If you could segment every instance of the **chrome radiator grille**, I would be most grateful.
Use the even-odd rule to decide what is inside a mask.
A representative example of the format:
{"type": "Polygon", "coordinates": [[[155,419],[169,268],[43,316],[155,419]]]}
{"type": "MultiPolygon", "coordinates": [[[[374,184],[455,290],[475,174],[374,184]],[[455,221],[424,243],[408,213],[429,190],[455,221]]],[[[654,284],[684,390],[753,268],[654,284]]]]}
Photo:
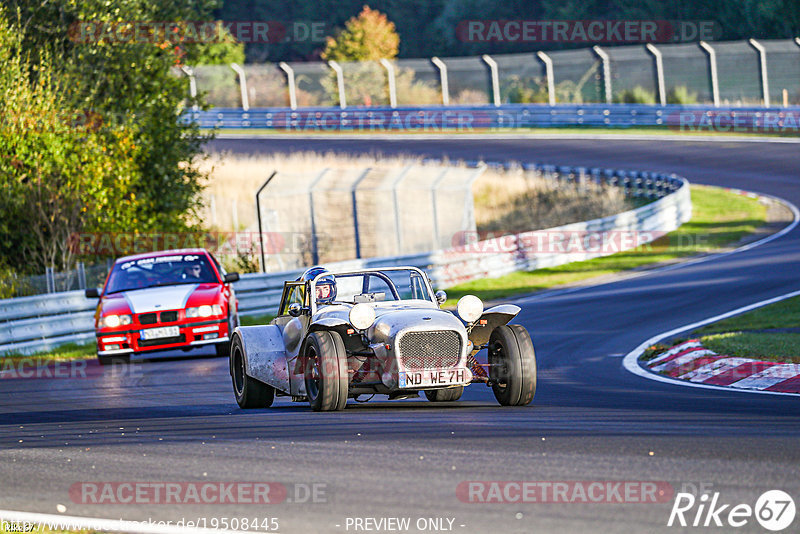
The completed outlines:
{"type": "Polygon", "coordinates": [[[458,364],[461,353],[461,337],[456,331],[448,330],[441,331],[409,332],[401,335],[397,343],[397,355],[407,369],[449,368],[458,364]]]}

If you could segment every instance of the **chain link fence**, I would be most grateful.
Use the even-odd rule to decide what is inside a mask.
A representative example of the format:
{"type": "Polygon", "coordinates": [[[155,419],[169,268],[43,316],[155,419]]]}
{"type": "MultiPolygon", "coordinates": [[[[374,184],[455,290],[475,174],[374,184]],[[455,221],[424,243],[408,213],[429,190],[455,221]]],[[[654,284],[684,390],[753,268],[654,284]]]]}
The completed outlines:
{"type": "Polygon", "coordinates": [[[475,231],[475,223],[472,184],[483,172],[483,168],[434,167],[418,165],[397,168],[325,169],[315,173],[274,173],[256,193],[259,230],[262,266],[265,272],[299,268],[307,265],[373,257],[382,257],[427,252],[451,246],[454,236],[475,231]]]}
{"type": "Polygon", "coordinates": [[[476,105],[522,103],[660,103],[732,105],[736,106],[761,105],[770,99],[773,104],[800,105],[800,40],[754,40],[744,41],[658,45],[609,46],[538,53],[469,57],[406,59],[380,62],[317,62],[234,66],[200,66],[183,72],[193,77],[195,91],[204,93],[211,106],[223,108],[313,107],[322,106],[359,107],[441,105],[476,105]]]}

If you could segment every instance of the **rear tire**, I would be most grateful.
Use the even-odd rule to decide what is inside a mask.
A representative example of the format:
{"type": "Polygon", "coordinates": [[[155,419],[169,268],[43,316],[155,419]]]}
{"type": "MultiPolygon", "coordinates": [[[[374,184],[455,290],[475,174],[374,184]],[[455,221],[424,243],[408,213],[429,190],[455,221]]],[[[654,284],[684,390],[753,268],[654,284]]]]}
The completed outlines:
{"type": "Polygon", "coordinates": [[[311,408],[315,411],[337,411],[344,410],[348,399],[349,377],[346,351],[340,335],[334,331],[317,331],[310,334],[306,339],[304,355],[305,356],[304,371],[306,391],[311,408]]]}
{"type": "Polygon", "coordinates": [[[457,401],[462,396],[464,388],[463,386],[458,386],[450,388],[433,390],[425,390],[424,393],[428,400],[432,402],[448,402],[457,401]]]}
{"type": "Polygon", "coordinates": [[[489,339],[489,362],[490,366],[489,377],[492,383],[492,388],[497,401],[504,406],[524,406],[530,404],[534,398],[537,381],[537,375],[535,355],[533,344],[529,334],[525,328],[519,325],[503,325],[494,329],[489,339]]]}
{"type": "Polygon", "coordinates": [[[271,406],[274,400],[275,391],[273,387],[263,383],[248,376],[245,371],[243,346],[241,338],[237,335],[232,340],[230,354],[230,361],[233,387],[237,403],[242,409],[263,408],[271,406]]]}

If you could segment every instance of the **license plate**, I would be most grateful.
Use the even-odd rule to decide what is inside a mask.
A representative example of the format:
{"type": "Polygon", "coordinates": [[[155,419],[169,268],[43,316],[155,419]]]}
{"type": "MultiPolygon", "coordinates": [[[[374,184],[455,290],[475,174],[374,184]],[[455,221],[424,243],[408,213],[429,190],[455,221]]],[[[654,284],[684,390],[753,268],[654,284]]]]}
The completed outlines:
{"type": "Polygon", "coordinates": [[[416,371],[399,372],[399,388],[405,388],[422,387],[442,385],[460,384],[468,381],[466,368],[458,368],[456,369],[432,369],[416,371]]]}
{"type": "Polygon", "coordinates": [[[141,330],[140,334],[142,340],[150,340],[164,338],[178,337],[180,334],[178,326],[170,326],[166,327],[160,327],[141,330]]]}

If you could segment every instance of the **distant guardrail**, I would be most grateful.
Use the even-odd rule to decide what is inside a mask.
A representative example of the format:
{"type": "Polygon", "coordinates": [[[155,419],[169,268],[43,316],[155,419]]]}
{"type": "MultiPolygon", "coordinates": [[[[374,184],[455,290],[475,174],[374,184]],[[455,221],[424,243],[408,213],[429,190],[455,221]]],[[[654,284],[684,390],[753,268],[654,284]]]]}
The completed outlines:
{"type": "MultiPolygon", "coordinates": [[[[410,265],[420,267],[428,273],[436,287],[445,288],[465,281],[517,271],[549,267],[611,254],[651,241],[676,228],[690,219],[692,209],[688,182],[681,177],[659,173],[565,166],[528,164],[522,166],[528,170],[537,170],[554,179],[572,183],[588,183],[607,184],[623,188],[629,196],[657,199],[641,207],[604,218],[536,231],[478,241],[466,239],[464,246],[418,254],[353,260],[327,264],[332,269],[352,269],[372,267],[410,265]],[[639,238],[617,243],[610,249],[588,247],[578,253],[564,253],[570,242],[577,237],[596,242],[615,232],[635,234],[639,238]],[[548,236],[548,251],[542,251],[536,245],[540,234],[548,236]]],[[[0,300],[0,354],[10,352],[29,353],[46,350],[68,343],[83,343],[94,339],[93,320],[97,300],[85,298],[82,290],[46,295],[0,300]]],[[[235,286],[241,315],[273,314],[278,305],[284,281],[296,279],[303,269],[264,274],[243,274],[235,286]]],[[[503,166],[495,163],[488,166],[503,166]]]]}
{"type": "Polygon", "coordinates": [[[214,108],[204,111],[186,111],[184,121],[197,123],[201,128],[238,129],[264,129],[278,131],[315,132],[338,131],[402,131],[421,132],[442,130],[463,131],[506,128],[539,128],[587,126],[621,128],[642,127],[666,127],[678,130],[702,133],[723,131],[763,133],[800,133],[800,106],[778,107],[716,107],[709,105],[594,104],[562,104],[556,105],[532,104],[508,104],[495,106],[358,107],[347,108],[321,107],[294,109],[288,108],[214,108]]]}

